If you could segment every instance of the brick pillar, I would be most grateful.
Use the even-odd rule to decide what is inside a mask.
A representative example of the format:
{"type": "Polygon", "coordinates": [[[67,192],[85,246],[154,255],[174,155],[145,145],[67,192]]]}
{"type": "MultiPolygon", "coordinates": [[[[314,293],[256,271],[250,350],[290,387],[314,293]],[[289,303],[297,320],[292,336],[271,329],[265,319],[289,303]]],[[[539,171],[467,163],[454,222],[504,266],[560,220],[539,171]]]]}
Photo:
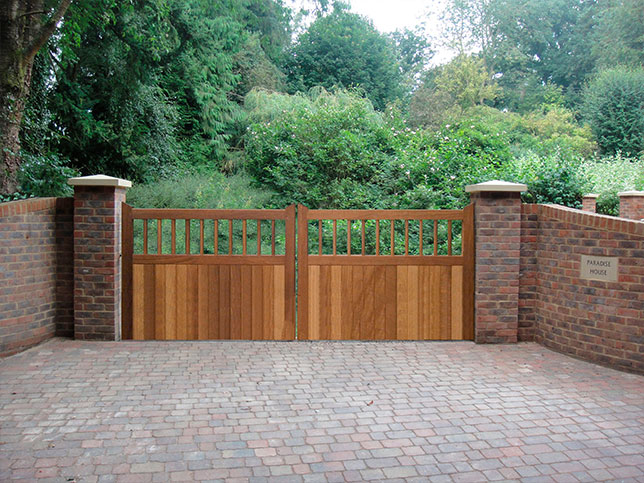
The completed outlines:
{"type": "Polygon", "coordinates": [[[596,213],[596,204],[598,196],[597,194],[588,194],[583,196],[582,203],[582,210],[584,211],[596,213]]]}
{"type": "Polygon", "coordinates": [[[619,213],[620,217],[639,221],[644,220],[644,191],[630,191],[618,193],[620,201],[620,206],[619,213]]]}
{"type": "Polygon", "coordinates": [[[120,340],[121,336],[121,203],[125,201],[126,190],[132,185],[129,181],[102,175],[97,175],[70,179],[68,183],[74,187],[74,331],[76,339],[111,340],[120,340]]]}
{"type": "Polygon", "coordinates": [[[521,204],[520,193],[527,190],[527,185],[496,181],[491,181],[465,187],[475,205],[474,221],[475,225],[475,342],[480,343],[516,343],[518,336],[519,288],[521,236],[521,204]]]}

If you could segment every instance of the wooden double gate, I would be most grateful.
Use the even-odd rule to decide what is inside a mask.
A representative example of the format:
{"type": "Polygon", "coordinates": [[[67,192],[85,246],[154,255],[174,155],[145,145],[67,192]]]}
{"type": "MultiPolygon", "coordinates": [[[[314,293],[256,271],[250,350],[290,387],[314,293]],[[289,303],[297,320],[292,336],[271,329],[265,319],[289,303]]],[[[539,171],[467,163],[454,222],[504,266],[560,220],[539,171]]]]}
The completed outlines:
{"type": "Polygon", "coordinates": [[[474,332],[473,319],[474,259],[473,204],[462,210],[309,210],[302,206],[291,206],[283,210],[207,210],[135,209],[123,204],[123,338],[142,340],[196,340],[221,339],[284,340],[472,340],[474,332]]]}

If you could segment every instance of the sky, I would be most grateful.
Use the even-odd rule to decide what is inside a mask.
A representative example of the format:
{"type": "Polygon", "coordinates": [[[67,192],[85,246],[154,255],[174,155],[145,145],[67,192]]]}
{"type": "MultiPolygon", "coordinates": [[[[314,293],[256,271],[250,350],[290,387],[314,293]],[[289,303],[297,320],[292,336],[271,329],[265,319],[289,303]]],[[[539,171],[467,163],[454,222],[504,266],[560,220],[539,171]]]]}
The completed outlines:
{"type": "MultiPolygon", "coordinates": [[[[374,25],[379,31],[386,33],[405,28],[413,29],[424,21],[426,27],[426,31],[430,38],[437,39],[440,33],[440,15],[447,0],[344,0],[351,4],[352,11],[371,19],[374,25]]],[[[434,40],[431,45],[435,51],[431,64],[435,65],[445,63],[453,57],[453,53],[446,49],[440,47],[434,40]]],[[[292,0],[290,4],[310,6],[306,0],[292,0]]]]}

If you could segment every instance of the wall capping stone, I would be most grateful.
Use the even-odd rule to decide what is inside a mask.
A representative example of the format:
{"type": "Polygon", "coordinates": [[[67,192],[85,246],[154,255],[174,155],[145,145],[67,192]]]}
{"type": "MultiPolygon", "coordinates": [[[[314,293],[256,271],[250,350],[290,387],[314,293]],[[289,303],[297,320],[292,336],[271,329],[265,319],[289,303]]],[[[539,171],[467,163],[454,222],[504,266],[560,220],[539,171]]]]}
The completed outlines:
{"type": "Polygon", "coordinates": [[[76,177],[68,179],[68,184],[72,186],[93,186],[100,187],[98,186],[113,187],[130,188],[133,182],[126,180],[100,174],[99,175],[95,175],[80,177],[76,177]]]}
{"type": "Polygon", "coordinates": [[[498,180],[494,180],[465,186],[465,191],[469,193],[488,192],[506,192],[510,193],[515,192],[524,192],[528,190],[527,185],[518,183],[515,183],[498,180]]]}

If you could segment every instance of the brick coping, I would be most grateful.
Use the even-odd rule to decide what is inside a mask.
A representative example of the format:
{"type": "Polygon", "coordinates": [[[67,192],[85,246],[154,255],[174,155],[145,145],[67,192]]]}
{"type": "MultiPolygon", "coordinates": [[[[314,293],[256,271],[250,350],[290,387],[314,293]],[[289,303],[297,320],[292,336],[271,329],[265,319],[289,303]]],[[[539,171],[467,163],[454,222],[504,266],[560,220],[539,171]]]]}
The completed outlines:
{"type": "Polygon", "coordinates": [[[0,203],[0,217],[6,217],[29,213],[51,209],[56,207],[60,203],[73,203],[73,198],[62,198],[49,197],[45,198],[36,198],[0,203]]]}

